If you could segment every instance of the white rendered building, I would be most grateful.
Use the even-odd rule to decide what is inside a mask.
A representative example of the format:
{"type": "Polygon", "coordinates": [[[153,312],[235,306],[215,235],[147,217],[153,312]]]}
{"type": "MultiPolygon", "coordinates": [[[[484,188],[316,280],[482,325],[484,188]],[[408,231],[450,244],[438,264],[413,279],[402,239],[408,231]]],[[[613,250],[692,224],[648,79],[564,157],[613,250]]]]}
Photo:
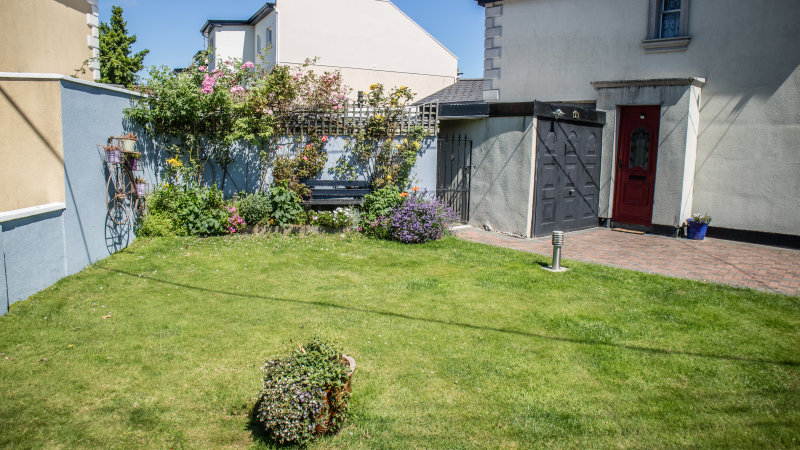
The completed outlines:
{"type": "Polygon", "coordinates": [[[367,91],[372,83],[381,83],[388,88],[406,85],[420,98],[454,83],[457,77],[457,57],[388,0],[278,0],[266,4],[247,20],[208,20],[201,30],[209,47],[213,48],[215,61],[236,58],[272,67],[277,64],[288,65],[301,65],[309,58],[318,58],[312,69],[318,72],[340,70],[346,84],[353,89],[353,98],[360,91],[367,91]]]}

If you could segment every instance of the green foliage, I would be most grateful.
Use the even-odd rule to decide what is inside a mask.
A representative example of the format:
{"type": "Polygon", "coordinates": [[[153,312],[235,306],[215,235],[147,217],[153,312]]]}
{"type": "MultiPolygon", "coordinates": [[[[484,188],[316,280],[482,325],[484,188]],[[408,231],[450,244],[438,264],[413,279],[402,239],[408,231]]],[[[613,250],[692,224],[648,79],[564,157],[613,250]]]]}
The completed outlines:
{"type": "Polygon", "coordinates": [[[400,190],[396,186],[390,185],[376,190],[365,196],[364,201],[361,206],[363,221],[370,222],[374,221],[380,217],[384,217],[389,216],[394,209],[402,203],[403,198],[400,194],[400,190]]]}
{"type": "Polygon", "coordinates": [[[161,237],[176,236],[176,229],[175,224],[171,217],[161,212],[155,212],[149,211],[143,218],[136,230],[137,237],[161,237]]]}
{"type": "Polygon", "coordinates": [[[270,196],[265,192],[258,192],[243,195],[236,200],[236,205],[242,218],[250,225],[265,224],[269,223],[271,209],[270,196]]]}
{"type": "Polygon", "coordinates": [[[301,181],[310,178],[314,178],[321,173],[327,161],[327,154],[323,149],[329,137],[313,134],[306,138],[301,136],[296,138],[288,153],[275,156],[272,175],[274,184],[280,184],[284,183],[301,198],[308,198],[311,194],[311,190],[301,181]]]}
{"type": "Polygon", "coordinates": [[[346,415],[350,391],[348,385],[348,367],[342,351],[332,344],[316,338],[286,358],[267,361],[263,367],[264,375],[262,388],[257,401],[257,417],[271,437],[281,444],[289,443],[305,445],[317,436],[317,426],[328,427],[328,432],[335,433],[342,425],[346,415]],[[324,423],[329,415],[331,423],[324,423]]]}
{"type": "Polygon", "coordinates": [[[150,52],[146,49],[131,55],[131,45],[135,43],[137,39],[135,35],[128,36],[127,32],[126,23],[123,19],[123,8],[118,6],[112,6],[112,15],[109,23],[101,22],[99,26],[99,61],[101,75],[100,82],[123,85],[129,87],[138,81],[136,73],[143,69],[143,58],[150,52]]]}
{"type": "Polygon", "coordinates": [[[224,208],[224,202],[221,191],[217,190],[216,185],[211,187],[197,186],[177,186],[169,184],[164,184],[156,187],[149,197],[149,213],[169,218],[174,224],[175,233],[182,235],[196,235],[203,236],[225,234],[227,227],[229,214],[224,208]]]}
{"type": "Polygon", "coordinates": [[[301,199],[296,193],[289,189],[286,183],[281,183],[270,188],[270,208],[272,218],[270,222],[280,226],[287,226],[298,222],[304,220],[304,211],[301,205],[301,199]]]}
{"type": "Polygon", "coordinates": [[[361,171],[366,171],[367,178],[372,179],[373,187],[378,188],[392,185],[401,188],[410,188],[410,172],[422,147],[421,142],[425,134],[423,127],[417,126],[411,129],[401,142],[396,139],[400,121],[404,115],[406,104],[413,99],[414,95],[407,86],[396,87],[386,92],[382,84],[372,84],[366,98],[368,105],[377,112],[368,118],[366,126],[358,131],[348,143],[349,155],[344,155],[338,160],[334,171],[338,177],[353,178],[361,171]]]}

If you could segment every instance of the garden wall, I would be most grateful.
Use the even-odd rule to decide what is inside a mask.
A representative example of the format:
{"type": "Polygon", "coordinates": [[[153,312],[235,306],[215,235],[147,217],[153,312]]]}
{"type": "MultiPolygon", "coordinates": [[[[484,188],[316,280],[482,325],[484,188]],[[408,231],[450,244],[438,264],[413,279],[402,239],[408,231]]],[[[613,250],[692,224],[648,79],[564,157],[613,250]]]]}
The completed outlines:
{"type": "MultiPolygon", "coordinates": [[[[63,277],[74,273],[124,247],[134,238],[131,227],[109,227],[106,221],[106,186],[107,172],[99,144],[103,144],[109,136],[122,134],[124,130],[123,109],[128,106],[131,97],[138,94],[124,90],[65,77],[35,74],[38,78],[14,81],[20,90],[33,89],[45,82],[58,84],[52,96],[42,101],[60,108],[60,134],[54,139],[48,139],[52,153],[63,155],[57,179],[63,203],[57,201],[13,210],[6,208],[0,212],[0,314],[4,314],[12,303],[28,297],[63,277]]],[[[35,112],[29,118],[15,118],[31,124],[32,132],[26,128],[9,130],[11,136],[36,133],[34,125],[40,118],[35,112]]],[[[21,169],[35,166],[36,161],[23,156],[16,164],[21,169]]],[[[39,152],[38,146],[24,145],[15,149],[22,154],[39,152]]],[[[53,183],[45,173],[31,178],[35,182],[53,183]]],[[[5,109],[4,114],[23,115],[21,111],[5,109]]],[[[3,196],[15,195],[4,190],[3,196]]]]}
{"type": "MultiPolygon", "coordinates": [[[[234,149],[233,154],[234,162],[228,166],[224,186],[222,170],[217,164],[210,162],[204,173],[205,180],[209,183],[217,183],[218,187],[223,188],[224,196],[229,197],[238,192],[245,191],[250,192],[263,188],[260,181],[261,165],[258,155],[254,152],[245,152],[240,149],[234,149]]],[[[426,190],[431,193],[436,193],[436,163],[437,157],[436,138],[432,136],[425,138],[422,142],[422,146],[418,153],[418,158],[412,170],[411,181],[422,190],[426,190]]],[[[335,179],[334,174],[332,170],[339,158],[347,153],[347,143],[350,136],[330,136],[324,148],[328,156],[328,160],[319,179],[335,179]]],[[[278,145],[283,145],[286,150],[292,145],[293,140],[289,137],[283,137],[278,145]]],[[[269,175],[266,180],[267,185],[271,184],[272,179],[269,175]]],[[[397,140],[403,140],[401,135],[397,140]]],[[[363,175],[358,179],[365,179],[363,175]]]]}

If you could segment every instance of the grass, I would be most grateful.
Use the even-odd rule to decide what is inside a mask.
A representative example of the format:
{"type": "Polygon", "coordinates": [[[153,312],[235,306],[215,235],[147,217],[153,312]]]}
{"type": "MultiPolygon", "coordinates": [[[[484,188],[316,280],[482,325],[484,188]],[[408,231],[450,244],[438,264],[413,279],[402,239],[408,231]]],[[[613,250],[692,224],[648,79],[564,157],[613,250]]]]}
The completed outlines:
{"type": "Polygon", "coordinates": [[[450,239],[418,246],[333,235],[140,240],[127,249],[15,305],[0,321],[0,447],[270,447],[251,429],[250,412],[260,385],[260,367],[266,359],[290,352],[294,344],[318,335],[337,341],[358,361],[350,419],[340,434],[316,441],[315,448],[624,447],[798,447],[800,436],[800,299],[573,262],[568,273],[554,274],[539,269],[547,258],[450,239]]]}

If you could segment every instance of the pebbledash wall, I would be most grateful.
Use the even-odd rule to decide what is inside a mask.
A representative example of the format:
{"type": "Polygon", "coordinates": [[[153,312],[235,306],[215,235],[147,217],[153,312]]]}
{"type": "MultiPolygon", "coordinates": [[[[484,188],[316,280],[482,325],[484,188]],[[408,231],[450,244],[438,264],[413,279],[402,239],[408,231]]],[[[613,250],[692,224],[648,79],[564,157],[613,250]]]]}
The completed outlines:
{"type": "MultiPolygon", "coordinates": [[[[116,225],[107,218],[107,183],[108,171],[100,144],[104,144],[108,138],[132,131],[142,137],[141,131],[125,120],[123,111],[139,93],[55,74],[0,73],[0,135],[5,136],[0,145],[0,206],[0,315],[5,314],[12,303],[23,299],[127,246],[135,237],[133,227],[116,225]]],[[[239,154],[229,168],[224,191],[227,197],[238,191],[260,189],[260,166],[256,155],[239,154]]],[[[411,175],[419,187],[435,193],[436,169],[436,139],[427,138],[411,175]]],[[[158,181],[167,153],[142,138],[136,147],[143,155],[144,177],[152,187],[158,181]]],[[[322,178],[333,178],[328,170],[346,150],[347,137],[332,135],[326,147],[329,157],[322,178]]],[[[207,180],[222,185],[222,175],[219,167],[211,167],[206,172],[207,180]]]]}

